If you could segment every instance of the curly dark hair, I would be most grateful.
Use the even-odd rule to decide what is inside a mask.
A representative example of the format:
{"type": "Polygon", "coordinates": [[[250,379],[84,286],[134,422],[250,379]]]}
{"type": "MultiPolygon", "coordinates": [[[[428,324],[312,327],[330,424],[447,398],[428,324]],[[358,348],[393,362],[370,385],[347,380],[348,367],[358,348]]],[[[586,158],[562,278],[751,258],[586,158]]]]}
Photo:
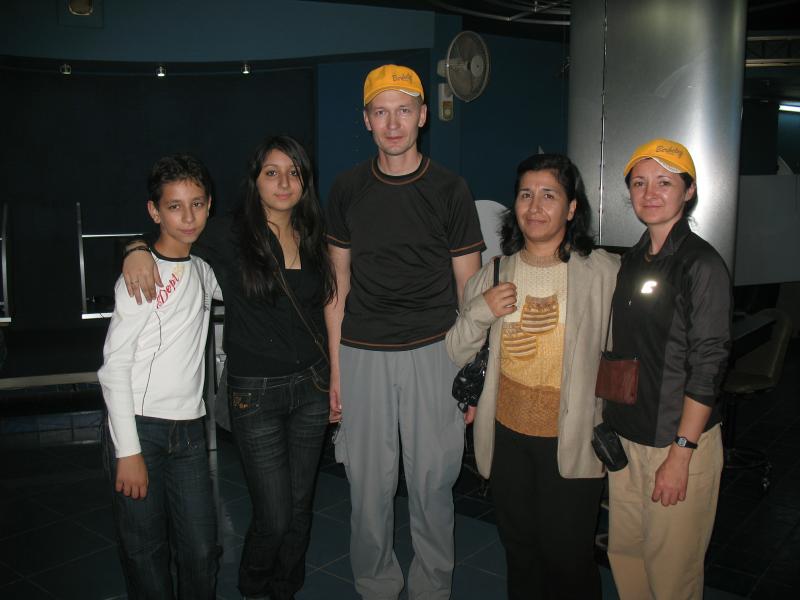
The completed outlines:
{"type": "Polygon", "coordinates": [[[184,181],[190,181],[202,188],[207,197],[213,196],[213,183],[209,172],[205,165],[196,157],[190,154],[172,154],[163,157],[154,163],[149,174],[147,183],[148,199],[158,206],[165,184],[184,181]]]}
{"type": "Polygon", "coordinates": [[[325,241],[322,213],[316,191],[310,158],[301,144],[289,136],[279,135],[264,139],[254,151],[248,164],[248,174],[244,184],[244,196],[235,214],[242,262],[241,267],[242,283],[247,296],[274,300],[280,291],[276,278],[277,261],[269,242],[270,235],[257,185],[257,180],[267,156],[274,149],[287,155],[301,174],[302,197],[292,210],[291,225],[298,232],[300,249],[322,276],[323,288],[323,303],[329,302],[335,294],[336,284],[325,241]]]}
{"type": "MultiPolygon", "coordinates": [[[[522,177],[528,172],[548,170],[552,172],[565,191],[568,201],[575,200],[576,206],[573,217],[567,224],[564,237],[558,248],[557,257],[564,262],[568,262],[572,251],[576,251],[582,256],[590,255],[594,247],[594,239],[590,232],[591,212],[580,172],[567,156],[559,154],[537,154],[527,158],[518,164],[514,193],[516,199],[522,177]]],[[[504,213],[500,230],[501,248],[505,255],[511,255],[524,248],[525,239],[517,221],[513,206],[504,213]]]]}

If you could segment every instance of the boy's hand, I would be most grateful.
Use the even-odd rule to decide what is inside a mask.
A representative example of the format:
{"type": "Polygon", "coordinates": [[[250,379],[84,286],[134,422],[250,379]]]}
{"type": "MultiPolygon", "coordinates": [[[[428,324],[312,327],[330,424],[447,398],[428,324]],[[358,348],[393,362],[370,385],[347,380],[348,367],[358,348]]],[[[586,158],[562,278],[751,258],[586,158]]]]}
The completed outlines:
{"type": "Polygon", "coordinates": [[[146,466],[141,453],[117,459],[115,490],[133,499],[143,499],[147,496],[148,480],[148,475],[146,466]]]}
{"type": "Polygon", "coordinates": [[[137,251],[129,254],[123,261],[123,276],[129,296],[135,296],[137,304],[142,304],[142,292],[147,302],[151,302],[155,297],[156,293],[155,286],[163,287],[158,268],[152,257],[148,252],[137,251]]]}

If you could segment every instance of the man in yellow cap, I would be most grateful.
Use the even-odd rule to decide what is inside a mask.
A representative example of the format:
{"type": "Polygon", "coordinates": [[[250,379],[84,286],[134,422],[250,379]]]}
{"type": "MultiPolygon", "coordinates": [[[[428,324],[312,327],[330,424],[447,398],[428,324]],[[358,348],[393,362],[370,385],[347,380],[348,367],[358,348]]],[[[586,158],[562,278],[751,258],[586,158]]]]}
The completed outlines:
{"type": "Polygon", "coordinates": [[[338,299],[326,309],[331,359],[331,411],[344,417],[336,441],[336,459],[345,464],[351,491],[351,562],[357,591],[366,599],[396,599],[403,588],[403,575],[392,547],[394,528],[393,500],[397,489],[401,441],[410,515],[410,527],[415,553],[408,576],[409,599],[449,599],[454,561],[452,488],[461,469],[465,421],[450,392],[456,369],[447,355],[443,338],[453,323],[466,280],[480,267],[480,253],[484,248],[475,204],[464,180],[421,154],[417,148],[417,137],[428,116],[419,75],[406,66],[384,65],[368,73],[364,85],[364,122],[378,149],[377,156],[341,174],[333,185],[328,204],[328,240],[338,286],[338,299]]]}

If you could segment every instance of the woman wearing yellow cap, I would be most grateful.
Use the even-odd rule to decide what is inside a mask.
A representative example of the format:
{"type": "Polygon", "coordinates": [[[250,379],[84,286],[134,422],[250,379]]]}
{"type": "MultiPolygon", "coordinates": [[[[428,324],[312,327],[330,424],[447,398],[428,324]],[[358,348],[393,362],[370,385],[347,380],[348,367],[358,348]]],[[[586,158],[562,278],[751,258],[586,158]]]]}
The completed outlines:
{"type": "Polygon", "coordinates": [[[606,403],[603,418],[618,434],[628,458],[627,467],[609,474],[610,504],[609,559],[621,599],[702,598],[704,558],[713,527],[723,460],[719,411],[715,401],[726,366],[730,342],[731,291],[729,274],[723,261],[713,247],[691,231],[688,218],[697,201],[696,171],[691,155],[683,145],[667,139],[655,139],[636,149],[623,171],[634,211],[647,228],[638,243],[624,256],[612,303],[613,352],[619,357],[638,358],[639,378],[635,404],[606,403]]]}

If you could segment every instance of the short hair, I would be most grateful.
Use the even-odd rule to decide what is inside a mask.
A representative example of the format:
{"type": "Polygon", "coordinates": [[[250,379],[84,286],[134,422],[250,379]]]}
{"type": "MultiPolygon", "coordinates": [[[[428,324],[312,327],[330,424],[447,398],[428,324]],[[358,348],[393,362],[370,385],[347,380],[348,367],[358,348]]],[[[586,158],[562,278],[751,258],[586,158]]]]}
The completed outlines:
{"type": "MultiPolygon", "coordinates": [[[[685,203],[683,210],[683,217],[689,218],[696,208],[698,201],[697,187],[695,187],[694,195],[685,203]]],[[[678,173],[678,174],[684,182],[686,190],[694,181],[694,180],[689,173],[685,172],[678,173]]],[[[625,177],[625,184],[630,192],[630,182],[633,168],[625,177]]]]}
{"type": "Polygon", "coordinates": [[[151,169],[147,182],[148,194],[148,199],[158,205],[162,195],[164,184],[183,181],[190,181],[201,187],[207,197],[211,196],[213,185],[209,171],[203,163],[195,156],[188,154],[172,154],[163,157],[156,161],[151,169]]]}
{"type": "MultiPolygon", "coordinates": [[[[572,219],[566,223],[565,235],[558,248],[557,257],[564,262],[568,262],[572,251],[576,251],[582,256],[588,256],[594,248],[594,240],[589,230],[591,222],[591,211],[580,172],[568,157],[560,154],[537,154],[527,158],[518,164],[514,192],[515,204],[522,177],[528,172],[551,171],[565,191],[567,202],[576,200],[576,207],[572,219]]],[[[500,230],[502,251],[506,255],[511,255],[521,250],[525,244],[524,236],[518,224],[514,207],[513,206],[504,214],[500,230]]]]}

